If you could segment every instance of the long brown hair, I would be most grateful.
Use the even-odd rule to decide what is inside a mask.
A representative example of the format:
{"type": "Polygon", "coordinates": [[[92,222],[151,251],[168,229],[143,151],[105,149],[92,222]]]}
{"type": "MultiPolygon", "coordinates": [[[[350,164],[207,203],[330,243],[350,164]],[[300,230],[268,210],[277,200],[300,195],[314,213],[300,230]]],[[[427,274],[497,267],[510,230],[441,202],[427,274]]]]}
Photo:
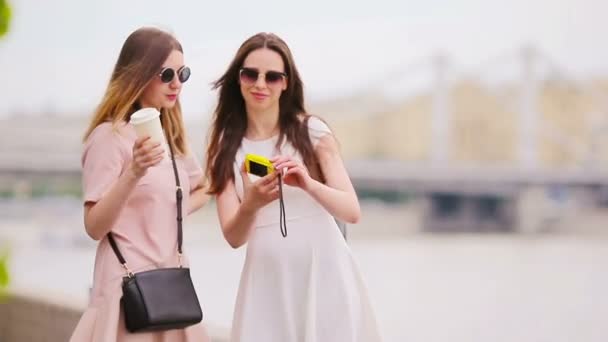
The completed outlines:
{"type": "MultiPolygon", "coordinates": [[[[133,32],[126,40],[123,45],[104,96],[101,102],[97,108],[86,132],[84,137],[85,141],[93,130],[103,122],[111,121],[115,128],[120,124],[128,121],[133,113],[140,108],[137,101],[147,86],[159,73],[163,64],[173,50],[183,51],[181,44],[170,33],[154,28],[144,27],[133,32]]],[[[161,108],[161,122],[168,140],[176,154],[186,154],[185,132],[179,99],[172,109],[161,108]]]]}
{"type": "Polygon", "coordinates": [[[303,84],[294,62],[293,57],[286,43],[276,35],[269,33],[258,33],[245,41],[240,47],[225,73],[213,83],[213,89],[219,89],[219,97],[217,106],[214,112],[209,145],[207,151],[207,175],[210,182],[209,194],[220,194],[229,181],[234,179],[234,172],[233,165],[237,151],[245,134],[247,126],[247,117],[245,105],[238,80],[240,70],[246,58],[252,51],[263,48],[269,49],[278,53],[282,58],[287,76],[287,87],[280,96],[279,103],[279,126],[280,130],[277,148],[281,146],[285,138],[300,153],[306,166],[315,176],[318,172],[312,144],[308,133],[307,124],[309,117],[304,108],[303,84]]]}

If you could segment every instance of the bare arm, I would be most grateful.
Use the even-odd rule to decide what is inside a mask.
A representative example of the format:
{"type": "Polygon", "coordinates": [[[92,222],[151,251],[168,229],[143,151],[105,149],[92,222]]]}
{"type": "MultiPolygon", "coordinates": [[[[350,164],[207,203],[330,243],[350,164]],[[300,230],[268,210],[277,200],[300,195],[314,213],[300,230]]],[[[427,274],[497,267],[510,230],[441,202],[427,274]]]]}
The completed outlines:
{"type": "Polygon", "coordinates": [[[316,200],[330,213],[335,217],[343,221],[353,224],[359,221],[361,215],[359,201],[340,154],[338,145],[333,135],[326,135],[320,139],[315,149],[315,153],[319,162],[322,172],[325,178],[325,184],[318,182],[315,179],[307,192],[316,200]]]}
{"type": "Polygon", "coordinates": [[[130,194],[140,178],[144,176],[148,168],[158,164],[163,159],[163,150],[160,144],[156,144],[147,142],[149,138],[137,139],[133,148],[133,159],[125,172],[119,176],[119,177],[106,194],[97,202],[85,202],[84,217],[85,228],[89,236],[95,240],[99,240],[109,232],[116,221],[130,194]]]}
{"type": "Polygon", "coordinates": [[[196,188],[191,191],[188,203],[188,209],[187,213],[190,214],[200,209],[209,201],[210,197],[207,193],[207,189],[206,178],[202,177],[200,182],[197,184],[196,188]]]}
{"type": "Polygon", "coordinates": [[[262,207],[277,199],[279,195],[278,188],[278,178],[276,173],[271,174],[259,179],[253,183],[249,180],[247,173],[241,170],[241,175],[243,179],[244,191],[243,202],[239,201],[234,183],[235,182],[229,181],[227,186],[217,197],[217,210],[224,237],[233,248],[237,248],[245,244],[248,240],[253,227],[257,211],[262,207]]]}
{"type": "Polygon", "coordinates": [[[280,156],[276,157],[271,160],[277,169],[287,168],[285,175],[284,180],[287,185],[296,186],[301,188],[308,193],[319,203],[333,216],[345,222],[356,224],[360,218],[360,208],[357,196],[343,163],[337,143],[332,134],[327,134],[320,139],[315,148],[315,154],[320,165],[321,170],[325,178],[326,183],[324,184],[311,178],[305,168],[299,162],[288,156],[280,156]]]}
{"type": "Polygon", "coordinates": [[[102,199],[97,202],[86,202],[84,210],[84,220],[86,230],[89,236],[95,240],[99,240],[108,233],[118,217],[131,192],[135,186],[138,180],[132,172],[124,172],[113,185],[111,189],[106,193],[102,199]]]}

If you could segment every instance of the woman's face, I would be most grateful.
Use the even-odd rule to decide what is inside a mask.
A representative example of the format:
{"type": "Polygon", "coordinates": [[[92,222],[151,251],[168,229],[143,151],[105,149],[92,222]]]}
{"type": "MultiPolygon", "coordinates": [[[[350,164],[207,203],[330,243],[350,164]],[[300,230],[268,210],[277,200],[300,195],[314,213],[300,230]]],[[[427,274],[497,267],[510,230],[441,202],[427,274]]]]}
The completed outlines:
{"type": "Polygon", "coordinates": [[[144,90],[138,102],[142,108],[147,107],[151,107],[159,109],[163,108],[170,109],[175,105],[181,90],[183,84],[188,78],[190,74],[190,69],[184,65],[183,54],[177,50],[173,50],[163,64],[161,69],[144,90]]]}
{"type": "Polygon", "coordinates": [[[278,110],[279,101],[281,94],[287,87],[287,76],[284,70],[284,64],[280,54],[272,50],[265,48],[261,48],[251,52],[245,59],[239,73],[239,82],[242,95],[248,109],[261,110],[267,110],[276,107],[278,110]]]}

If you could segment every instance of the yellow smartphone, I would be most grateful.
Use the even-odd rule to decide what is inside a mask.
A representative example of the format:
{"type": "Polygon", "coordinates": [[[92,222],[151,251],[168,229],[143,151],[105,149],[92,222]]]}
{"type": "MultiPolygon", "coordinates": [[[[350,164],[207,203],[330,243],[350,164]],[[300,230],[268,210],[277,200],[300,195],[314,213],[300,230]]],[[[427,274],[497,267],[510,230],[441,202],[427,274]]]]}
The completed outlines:
{"type": "Polygon", "coordinates": [[[273,164],[269,160],[269,159],[259,155],[253,154],[246,154],[245,159],[245,167],[247,172],[258,176],[263,177],[275,171],[273,164]]]}

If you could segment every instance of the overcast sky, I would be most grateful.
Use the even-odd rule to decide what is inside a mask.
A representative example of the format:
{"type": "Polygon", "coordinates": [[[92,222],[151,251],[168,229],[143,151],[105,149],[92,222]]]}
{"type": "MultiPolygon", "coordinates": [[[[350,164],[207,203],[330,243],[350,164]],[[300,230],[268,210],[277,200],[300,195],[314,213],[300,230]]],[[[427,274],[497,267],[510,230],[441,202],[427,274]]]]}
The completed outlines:
{"type": "MultiPolygon", "coordinates": [[[[484,0],[418,1],[402,0],[398,1],[378,0],[370,2],[310,0],[293,3],[286,1],[220,1],[209,3],[202,1],[115,0],[96,1],[74,0],[10,0],[14,13],[11,31],[0,43],[0,117],[12,113],[40,112],[50,109],[63,114],[88,115],[100,99],[122,44],[130,32],[143,25],[152,25],[171,30],[184,45],[186,62],[194,72],[182,95],[184,110],[188,118],[208,114],[215,94],[209,90],[209,84],[222,73],[242,41],[252,34],[262,31],[274,32],[283,37],[291,47],[304,80],[309,100],[347,93],[382,75],[419,62],[440,51],[447,53],[458,69],[472,68],[492,58],[503,54],[516,56],[516,50],[524,44],[533,43],[574,77],[583,78],[608,74],[608,45],[603,37],[608,31],[608,0],[516,0],[506,1],[484,0]]],[[[501,69],[500,63],[494,63],[492,69],[501,69]]]]}

